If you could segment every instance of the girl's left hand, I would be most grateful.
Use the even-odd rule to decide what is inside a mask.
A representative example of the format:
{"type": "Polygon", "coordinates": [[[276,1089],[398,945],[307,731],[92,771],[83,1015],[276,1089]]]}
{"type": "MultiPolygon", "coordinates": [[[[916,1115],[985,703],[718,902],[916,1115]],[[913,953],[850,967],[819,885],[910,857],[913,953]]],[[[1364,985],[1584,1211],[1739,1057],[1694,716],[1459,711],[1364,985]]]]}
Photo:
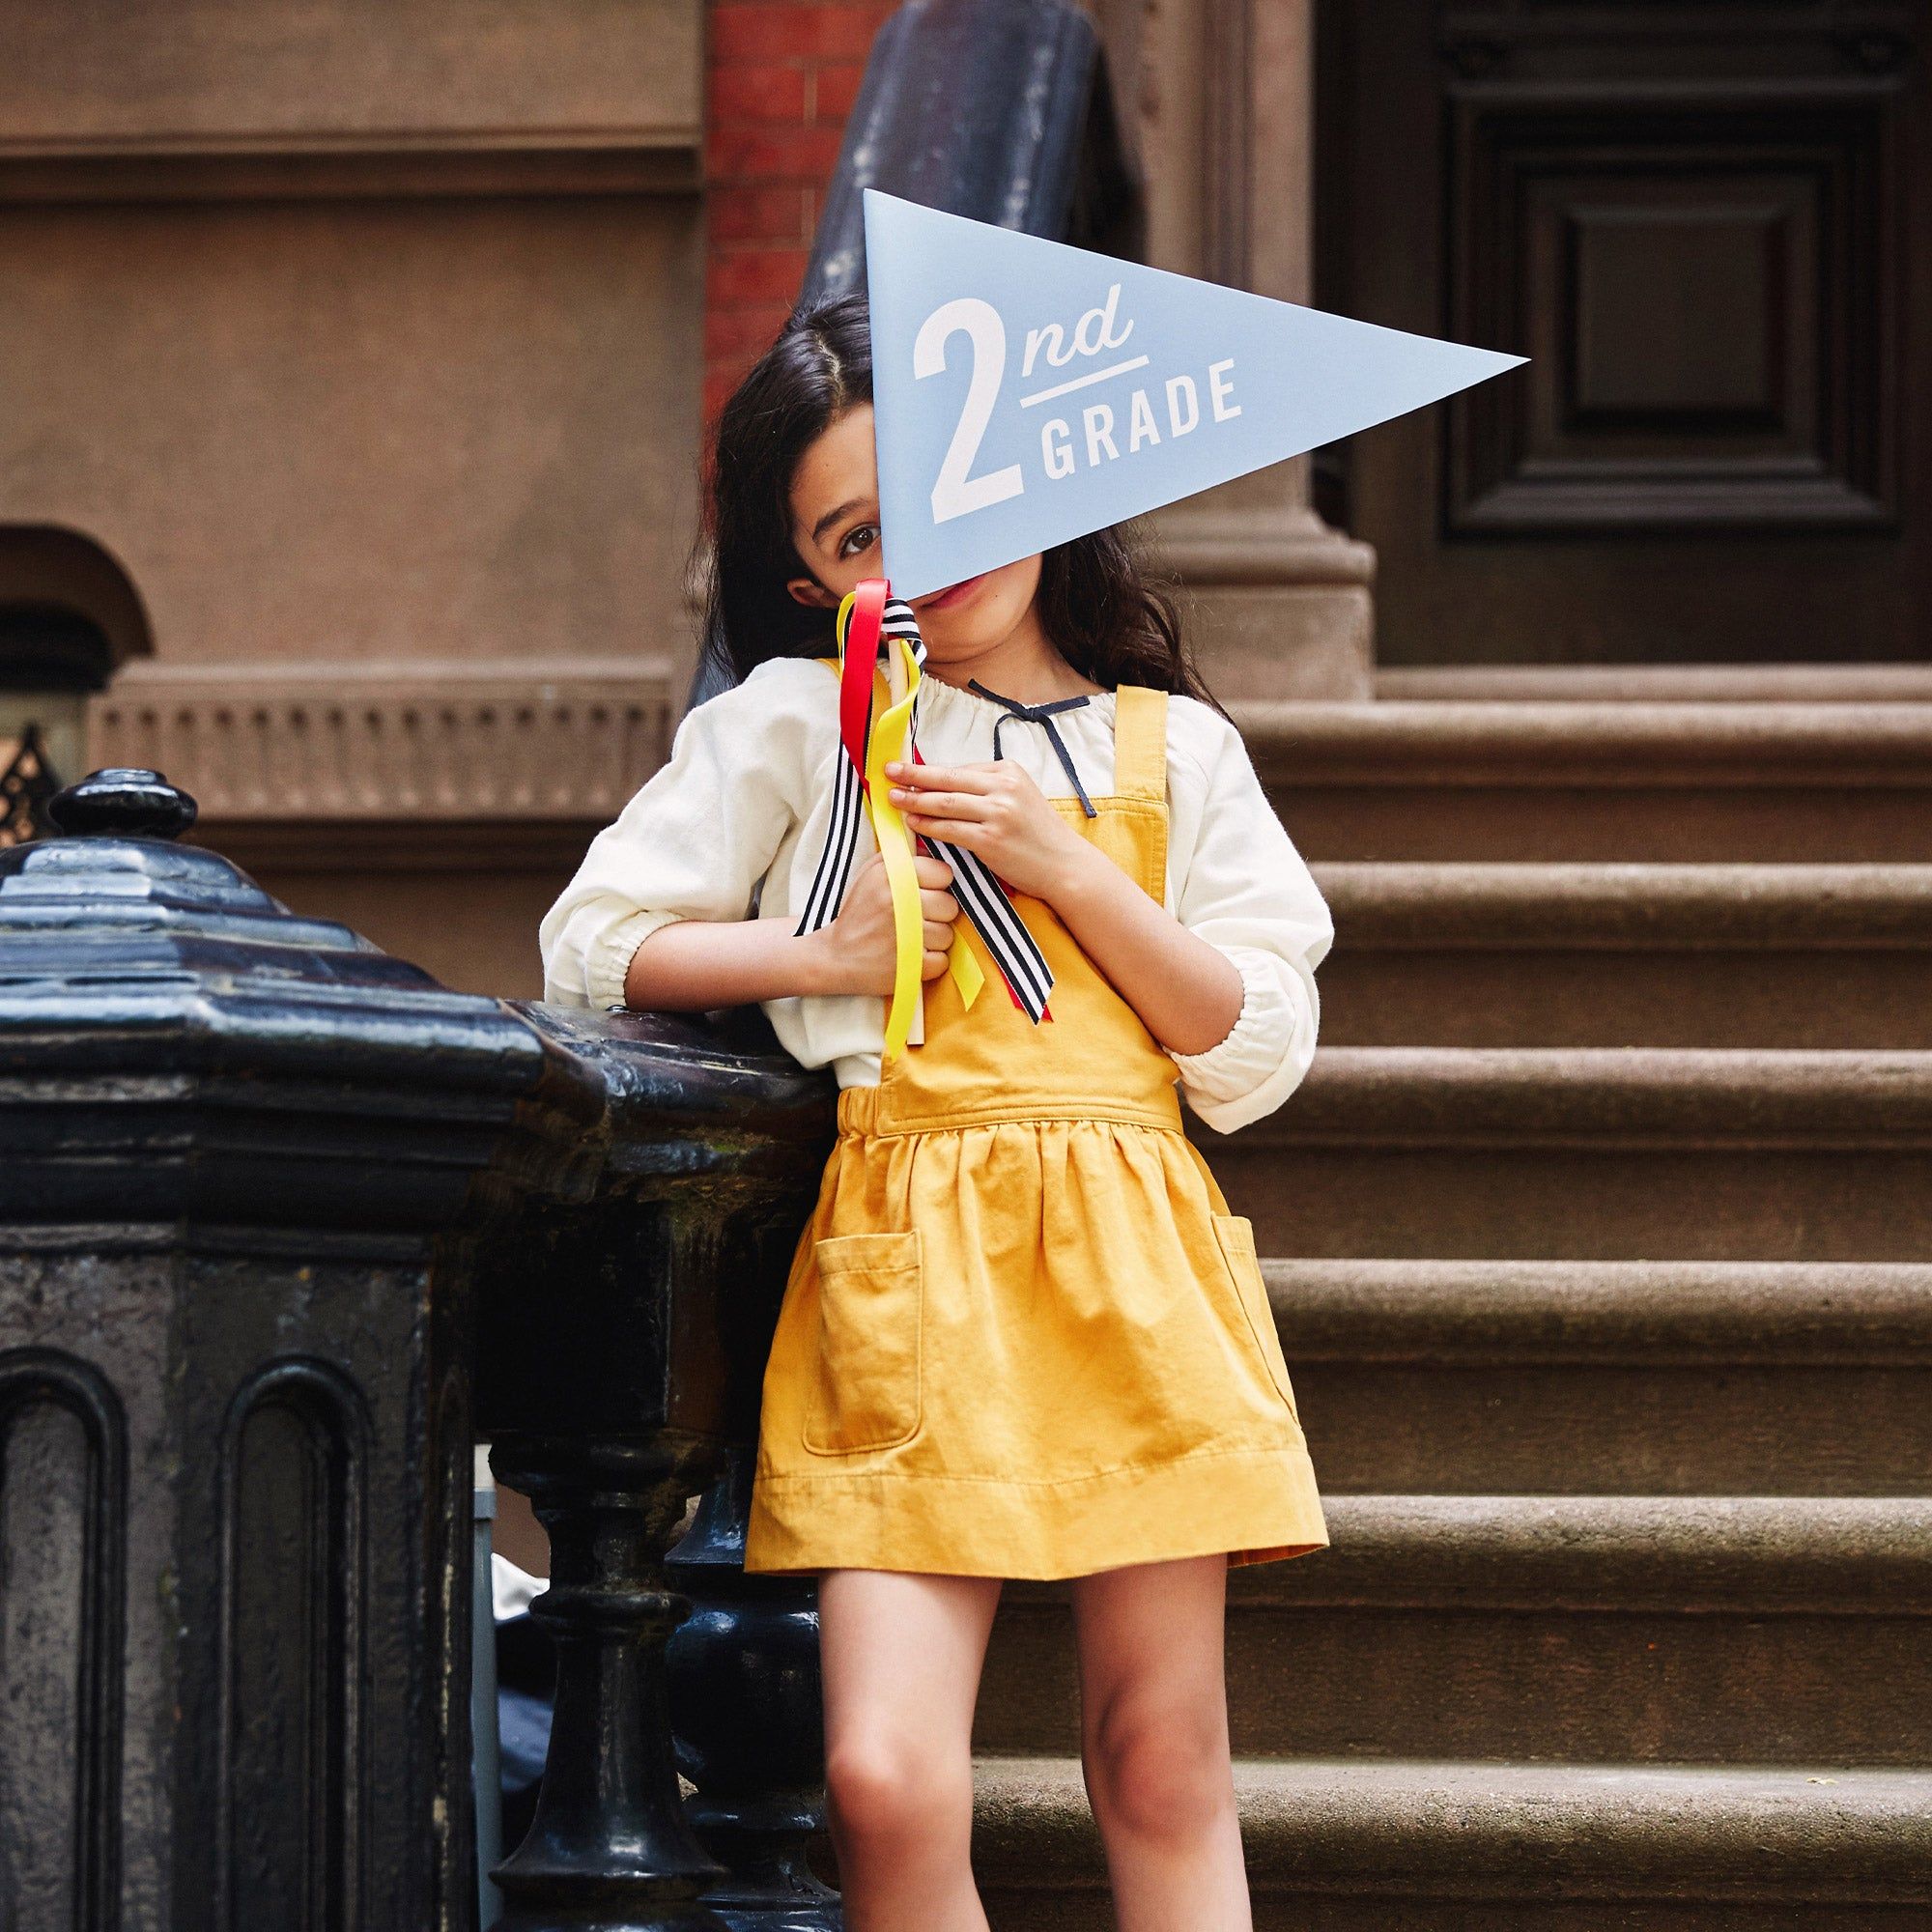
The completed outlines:
{"type": "Polygon", "coordinates": [[[1003,760],[943,767],[895,761],[885,765],[891,802],[901,810],[910,832],[955,845],[978,856],[1011,889],[1042,898],[1050,904],[1073,882],[1094,849],[1073,830],[1016,761],[1003,760]]]}

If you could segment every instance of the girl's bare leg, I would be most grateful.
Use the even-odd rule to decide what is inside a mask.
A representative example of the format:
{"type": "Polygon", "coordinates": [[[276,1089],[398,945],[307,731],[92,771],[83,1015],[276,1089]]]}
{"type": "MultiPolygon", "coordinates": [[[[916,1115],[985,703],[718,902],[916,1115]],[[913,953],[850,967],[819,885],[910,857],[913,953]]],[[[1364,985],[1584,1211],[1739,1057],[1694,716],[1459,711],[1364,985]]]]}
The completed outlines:
{"type": "Polygon", "coordinates": [[[998,1578],[839,1568],[822,1573],[819,1591],[829,1825],[838,1857],[847,1932],[988,1932],[968,1860],[973,1807],[971,1730],[985,1648],[1003,1583],[998,1578]]]}
{"type": "Polygon", "coordinates": [[[1226,1555],[1215,1555],[1122,1567],[1072,1580],[1082,1702],[1082,1755],[1087,1790],[1104,1844],[1119,1932],[1252,1932],[1252,1918],[1231,1767],[1225,1675],[1226,1555]]]}

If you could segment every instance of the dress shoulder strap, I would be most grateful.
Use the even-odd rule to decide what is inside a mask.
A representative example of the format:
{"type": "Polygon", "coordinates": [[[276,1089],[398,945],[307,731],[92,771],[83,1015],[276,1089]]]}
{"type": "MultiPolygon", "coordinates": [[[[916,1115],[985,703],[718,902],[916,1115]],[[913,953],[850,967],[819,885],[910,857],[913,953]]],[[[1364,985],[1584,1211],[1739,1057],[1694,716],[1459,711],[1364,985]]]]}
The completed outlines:
{"type": "Polygon", "coordinates": [[[1167,793],[1166,765],[1166,729],[1169,693],[1156,688],[1124,683],[1118,686],[1115,729],[1115,794],[1122,796],[1149,798],[1165,803],[1167,793]]]}

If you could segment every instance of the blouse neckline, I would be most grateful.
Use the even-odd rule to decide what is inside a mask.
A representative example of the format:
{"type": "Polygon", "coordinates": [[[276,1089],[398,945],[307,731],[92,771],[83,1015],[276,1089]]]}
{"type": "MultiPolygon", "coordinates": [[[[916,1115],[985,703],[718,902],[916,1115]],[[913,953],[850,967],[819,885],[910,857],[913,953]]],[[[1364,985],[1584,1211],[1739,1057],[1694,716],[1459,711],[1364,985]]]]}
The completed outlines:
{"type": "MultiPolygon", "coordinates": [[[[928,673],[921,679],[920,694],[922,700],[934,692],[942,693],[946,701],[956,699],[965,707],[987,715],[994,720],[1012,715],[1004,706],[962,686],[952,685],[928,673]]],[[[1070,695],[1084,696],[1088,702],[1056,715],[1056,722],[1064,723],[1091,714],[1106,715],[1116,702],[1117,692],[1105,689],[1095,692],[1070,695]]]]}

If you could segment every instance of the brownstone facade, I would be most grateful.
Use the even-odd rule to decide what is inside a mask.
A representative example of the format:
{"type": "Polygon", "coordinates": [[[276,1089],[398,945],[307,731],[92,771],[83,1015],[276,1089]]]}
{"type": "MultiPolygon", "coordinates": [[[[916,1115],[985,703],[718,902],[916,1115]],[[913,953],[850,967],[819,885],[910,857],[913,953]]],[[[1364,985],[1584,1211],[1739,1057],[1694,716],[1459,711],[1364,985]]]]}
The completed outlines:
{"type": "MultiPolygon", "coordinates": [[[[0,216],[10,293],[0,311],[0,740],[38,721],[58,765],[157,764],[201,799],[202,831],[295,903],[341,917],[468,990],[536,992],[535,923],[585,844],[662,758],[696,648],[688,582],[705,423],[793,302],[883,0],[598,0],[540,9],[210,0],[122,21],[0,0],[0,216]]],[[[1310,0],[1094,0],[1154,265],[1407,327],[1440,329],[1414,291],[1463,287],[1486,238],[1506,233],[1516,174],[1467,175],[1497,140],[1583,139],[1589,127],[1544,128],[1538,101],[1579,58],[1615,82],[1599,118],[1630,145],[1648,198],[1625,219],[1615,155],[1575,185],[1595,247],[1690,246],[1708,218],[1729,240],[1699,270],[1765,358],[1800,311],[1752,313],[1764,248],[1821,289],[1847,248],[1882,358],[1832,336],[1828,422],[1789,364],[1769,429],[1747,416],[1687,325],[1653,399],[1521,432],[1517,489],[1605,524],[1552,532],[1457,528],[1437,439],[1468,448],[1469,423],[1431,411],[1353,440],[1312,506],[1310,460],[1278,464],[1152,518],[1211,681],[1235,704],[1471,694],[1483,660],[1730,659],[1749,690],[1754,658],[1921,657],[1932,571],[1909,483],[1928,390],[1906,321],[1925,307],[1925,263],[1899,242],[1925,195],[1924,80],[1900,6],[1876,5],[1888,32],[1809,42],[1741,8],[1731,44],[1603,23],[1492,26],[1435,48],[1420,4],[1330,9],[1318,51],[1310,0]],[[1670,499],[1771,516],[1777,532],[1669,529],[1633,572],[1641,492],[1618,494],[1618,445],[1667,403],[1670,499]],[[1656,186],[1653,94],[1688,100],[1688,61],[1726,73],[1691,131],[1756,173],[1704,208],[1697,150],[1669,194],[1656,186]],[[1871,476],[1853,526],[1786,532],[1832,492],[1766,483],[1752,439],[1812,437],[1828,469],[1843,420],[1845,474],[1871,476]],[[1413,118],[1462,128],[1438,182],[1404,145],[1371,137],[1378,73],[1407,77],[1413,118]],[[1789,69],[1773,148],[1751,148],[1755,60],[1789,69]],[[1597,465],[1575,488],[1534,464],[1541,436],[1597,465]],[[1435,582],[1478,585],[1481,620],[1435,600],[1435,582]],[[1393,566],[1379,670],[1372,580],[1393,566]],[[1810,154],[1838,198],[1807,214],[1810,154]],[[1315,129],[1326,140],[1318,266],[1315,129]],[[1867,416],[1891,439],[1874,457],[1858,439],[1867,416]]],[[[1577,662],[1535,677],[1498,662],[1482,691],[1584,690],[1577,662]]],[[[1601,324],[1664,342],[1627,273],[1601,324]]],[[[1562,395],[1560,328],[1538,353],[1534,410],[1562,395]]],[[[1571,314],[1524,261],[1535,331],[1571,314]]],[[[1623,397],[1636,352],[1627,341],[1591,381],[1623,397]]],[[[1464,333],[1513,348],[1495,296],[1464,333]]],[[[1524,236],[1560,234],[1570,203],[1535,203],[1524,236]]]]}
{"type": "MultiPolygon", "coordinates": [[[[0,225],[11,269],[0,331],[8,404],[0,436],[0,595],[23,605],[73,608],[107,639],[110,675],[90,702],[83,761],[157,764],[201,798],[206,835],[295,903],[342,917],[466,988],[536,991],[535,921],[573,851],[655,763],[689,651],[680,577],[693,533],[702,342],[704,20],[697,0],[594,0],[568,8],[485,9],[434,0],[403,10],[352,0],[298,11],[243,0],[190,0],[184,7],[110,14],[9,4],[0,14],[0,225]]],[[[11,707],[60,709],[30,637],[11,707]]]]}
{"type": "MultiPolygon", "coordinates": [[[[0,69],[0,217],[12,270],[0,338],[11,401],[0,441],[0,600],[13,613],[0,732],[41,719],[60,764],[153,763],[198,795],[206,837],[292,901],[343,918],[462,987],[518,996],[538,989],[534,923],[585,843],[660,760],[695,650],[685,569],[695,533],[703,424],[793,302],[844,123],[885,6],[639,0],[485,14],[440,0],[402,13],[353,0],[296,14],[250,0],[193,0],[187,15],[115,25],[14,4],[0,11],[10,56],[0,69]],[[78,679],[58,639],[17,635],[49,608],[78,617],[99,660],[78,679]]],[[[1294,198],[1227,193],[1233,174],[1306,184],[1306,63],[1301,4],[1164,9],[1118,0],[1105,11],[1119,89],[1147,169],[1153,259],[1285,294],[1306,293],[1307,222],[1294,198]]],[[[1226,683],[1366,696],[1368,555],[1314,522],[1294,465],[1204,497],[1162,520],[1226,683]]]]}
{"type": "MultiPolygon", "coordinates": [[[[1668,8],[1510,0],[1094,0],[1155,266],[1534,356],[1529,376],[1177,504],[1152,519],[1207,668],[1336,917],[1314,1068],[1287,1110],[1207,1151],[1256,1236],[1335,1536],[1319,1560],[1242,1572],[1228,1628],[1236,1785],[1261,1924],[1604,1927],[1897,1929],[1928,1923],[1932,1380],[1932,542],[1924,488],[1932,431],[1932,116],[1918,0],[1668,8]]],[[[186,0],[150,10],[0,4],[0,748],[32,720],[59,765],[156,764],[202,801],[202,836],[303,912],[340,918],[464,990],[534,995],[537,922],[591,838],[661,761],[696,644],[688,585],[704,423],[791,306],[881,5],[686,0],[186,0]]],[[[975,1724],[975,1871],[1000,1927],[1111,1923],[1078,1758],[1077,1682],[1064,1586],[1018,1583],[1002,1600],[975,1724]]],[[[541,1570],[542,1536],[506,1490],[499,1547],[541,1570]]]]}

